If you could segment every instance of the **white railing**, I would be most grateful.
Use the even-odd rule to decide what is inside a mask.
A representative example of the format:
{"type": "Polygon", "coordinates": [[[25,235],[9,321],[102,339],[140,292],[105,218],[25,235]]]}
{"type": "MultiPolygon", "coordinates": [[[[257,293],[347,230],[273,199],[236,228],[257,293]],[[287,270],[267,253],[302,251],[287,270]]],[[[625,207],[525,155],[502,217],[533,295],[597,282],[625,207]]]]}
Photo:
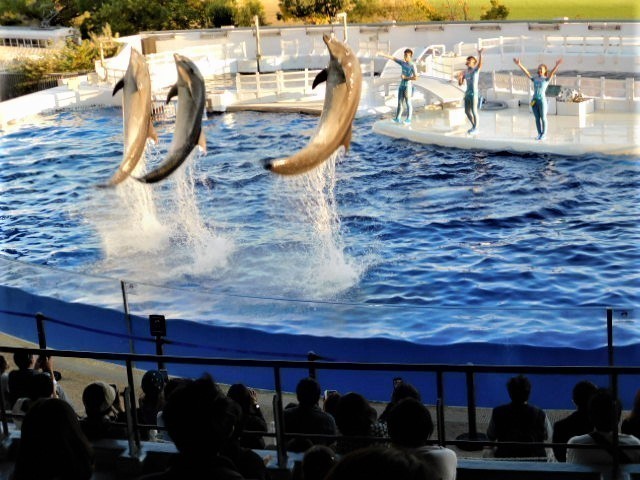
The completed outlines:
{"type": "Polygon", "coordinates": [[[318,70],[312,70],[306,69],[303,71],[277,71],[273,73],[257,73],[253,75],[236,75],[236,91],[239,97],[248,94],[254,94],[258,97],[269,95],[280,95],[288,93],[295,93],[307,95],[311,95],[313,81],[318,73],[318,70]]]}
{"type": "MultiPolygon", "coordinates": [[[[640,100],[640,82],[635,82],[634,78],[616,79],[608,79],[604,77],[596,78],[584,77],[579,75],[574,77],[562,77],[558,76],[554,77],[553,84],[575,89],[581,92],[583,96],[601,99],[609,99],[633,101],[640,100]]],[[[523,75],[511,73],[494,73],[492,75],[492,87],[495,92],[505,92],[516,95],[531,95],[531,81],[523,75]]]]}

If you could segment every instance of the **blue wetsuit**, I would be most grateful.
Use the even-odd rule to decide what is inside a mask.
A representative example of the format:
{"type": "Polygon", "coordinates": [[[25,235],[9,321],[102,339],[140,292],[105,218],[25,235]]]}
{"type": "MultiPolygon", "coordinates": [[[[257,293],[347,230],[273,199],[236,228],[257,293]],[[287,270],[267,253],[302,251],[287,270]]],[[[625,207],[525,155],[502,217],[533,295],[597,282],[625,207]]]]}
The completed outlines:
{"type": "Polygon", "coordinates": [[[550,82],[550,78],[538,75],[531,78],[534,90],[531,105],[535,120],[539,139],[543,138],[546,133],[547,121],[547,102],[545,97],[545,93],[550,82]]]}
{"type": "MultiPolygon", "coordinates": [[[[407,121],[410,122],[412,117],[413,107],[412,109],[411,98],[413,89],[412,82],[413,81],[402,78],[398,91],[398,103],[395,120],[399,122],[404,107],[407,112],[407,121]]],[[[413,76],[417,77],[417,72],[415,64],[412,62],[406,62],[403,60],[394,59],[394,61],[400,65],[402,70],[402,76],[412,77],[413,76]]]]}
{"type": "Polygon", "coordinates": [[[467,86],[464,98],[464,103],[465,113],[472,125],[472,130],[476,130],[478,123],[478,109],[479,95],[478,86],[479,70],[476,66],[475,68],[468,68],[464,73],[464,77],[467,86]]]}

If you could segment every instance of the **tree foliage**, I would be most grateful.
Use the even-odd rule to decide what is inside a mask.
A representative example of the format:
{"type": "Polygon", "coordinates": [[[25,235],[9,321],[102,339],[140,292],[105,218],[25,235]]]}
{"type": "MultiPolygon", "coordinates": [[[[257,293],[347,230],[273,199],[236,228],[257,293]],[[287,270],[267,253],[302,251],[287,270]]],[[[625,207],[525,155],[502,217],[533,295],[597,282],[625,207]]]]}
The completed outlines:
{"type": "Polygon", "coordinates": [[[328,23],[335,18],[337,13],[350,11],[356,0],[280,0],[279,7],[278,19],[284,20],[297,19],[303,20],[307,23],[328,23]]]}
{"type": "Polygon", "coordinates": [[[506,20],[510,12],[508,7],[500,3],[499,0],[490,0],[490,6],[485,8],[480,18],[482,20],[506,20]]]}

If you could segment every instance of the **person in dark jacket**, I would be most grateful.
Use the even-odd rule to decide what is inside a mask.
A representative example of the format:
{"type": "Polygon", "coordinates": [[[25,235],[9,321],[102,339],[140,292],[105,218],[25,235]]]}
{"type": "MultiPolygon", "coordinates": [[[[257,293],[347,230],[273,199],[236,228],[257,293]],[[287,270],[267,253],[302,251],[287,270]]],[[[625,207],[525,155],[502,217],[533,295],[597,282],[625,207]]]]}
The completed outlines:
{"type": "MultiPolygon", "coordinates": [[[[574,387],[572,394],[573,401],[576,406],[576,410],[567,417],[556,422],[553,427],[553,443],[567,443],[570,438],[588,433],[593,430],[593,425],[589,417],[588,408],[589,402],[591,398],[597,391],[597,386],[591,382],[585,380],[577,383],[574,387]]],[[[560,462],[566,462],[566,447],[553,447],[555,458],[560,462]]]]}
{"type": "MultiPolygon", "coordinates": [[[[521,442],[525,443],[544,442],[549,436],[551,428],[545,413],[539,408],[528,403],[531,390],[531,382],[523,375],[519,375],[510,379],[507,384],[508,393],[511,399],[510,403],[493,408],[487,434],[490,440],[501,442],[521,442]]],[[[498,458],[515,458],[546,457],[545,447],[530,446],[509,446],[499,445],[495,448],[494,455],[498,458]]]]}

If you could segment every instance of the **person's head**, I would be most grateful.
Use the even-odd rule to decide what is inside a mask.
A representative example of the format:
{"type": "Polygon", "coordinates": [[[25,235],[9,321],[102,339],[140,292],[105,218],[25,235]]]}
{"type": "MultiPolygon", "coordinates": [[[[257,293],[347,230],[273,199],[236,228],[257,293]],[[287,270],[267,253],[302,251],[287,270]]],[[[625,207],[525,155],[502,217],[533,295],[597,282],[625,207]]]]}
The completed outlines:
{"type": "Polygon", "coordinates": [[[616,429],[621,415],[622,409],[621,403],[614,397],[608,389],[601,388],[590,398],[588,410],[590,419],[596,430],[603,432],[611,432],[616,429]]]}
{"type": "Polygon", "coordinates": [[[578,410],[585,410],[588,408],[589,400],[598,389],[598,387],[594,383],[584,380],[579,382],[574,386],[572,394],[572,399],[578,410]]]}
{"type": "Polygon", "coordinates": [[[114,412],[114,403],[117,397],[116,392],[113,386],[101,381],[97,381],[91,383],[85,387],[82,396],[83,403],[87,417],[96,417],[108,415],[114,412]]]}
{"type": "Polygon", "coordinates": [[[413,51],[410,49],[405,49],[404,52],[404,61],[408,61],[407,62],[411,60],[413,56],[413,51]]]}
{"type": "Polygon", "coordinates": [[[403,381],[397,384],[394,389],[392,395],[391,399],[391,403],[396,403],[401,400],[405,398],[413,398],[421,402],[421,396],[418,390],[412,385],[403,381]]]}
{"type": "Polygon", "coordinates": [[[93,468],[93,451],[87,439],[82,432],[75,411],[66,401],[54,398],[39,399],[32,404],[22,423],[21,432],[21,437],[16,458],[14,476],[14,480],[63,478],[73,480],[87,480],[91,477],[93,468]]]}
{"type": "Polygon", "coordinates": [[[399,401],[389,412],[387,418],[387,424],[389,435],[393,443],[402,447],[415,448],[425,445],[433,433],[434,427],[431,416],[427,408],[419,401],[413,398],[406,398],[399,401]]]}
{"type": "Polygon", "coordinates": [[[316,445],[306,451],[303,458],[302,465],[303,476],[304,480],[324,480],[327,474],[331,469],[335,463],[335,454],[333,450],[326,446],[322,445],[316,445]]]}
{"type": "Polygon", "coordinates": [[[508,393],[513,403],[519,404],[526,403],[529,398],[531,390],[531,384],[527,377],[523,375],[519,375],[515,377],[512,377],[507,383],[507,387],[508,393]]]}
{"type": "Polygon", "coordinates": [[[23,352],[25,351],[14,352],[13,358],[14,362],[18,369],[22,370],[25,369],[33,368],[34,362],[34,357],[31,353],[23,352]]]}
{"type": "Polygon", "coordinates": [[[169,379],[166,383],[164,387],[164,392],[163,390],[165,400],[167,400],[174,391],[190,382],[191,380],[185,378],[179,377],[174,377],[169,379]]]}
{"type": "Polygon", "coordinates": [[[546,65],[544,64],[540,64],[537,69],[537,73],[541,76],[546,76],[548,71],[548,69],[546,65]]]}
{"type": "Polygon", "coordinates": [[[325,480],[386,480],[390,479],[399,480],[427,480],[432,478],[425,462],[409,451],[379,446],[373,446],[351,452],[340,459],[329,473],[325,480]]]}
{"type": "Polygon", "coordinates": [[[33,401],[42,398],[48,398],[52,396],[54,387],[53,379],[47,373],[38,373],[29,379],[28,388],[28,397],[33,401]]]}
{"type": "Polygon", "coordinates": [[[331,415],[335,420],[337,406],[339,401],[341,397],[340,393],[336,391],[332,391],[334,392],[330,392],[324,400],[323,406],[323,410],[327,413],[331,415]]]}
{"type": "Polygon", "coordinates": [[[343,435],[360,436],[369,435],[373,424],[376,420],[377,414],[366,398],[359,394],[354,392],[350,392],[342,396],[338,402],[335,414],[335,420],[338,428],[343,435]]]}
{"type": "Polygon", "coordinates": [[[476,57],[472,56],[468,56],[465,63],[467,67],[473,68],[477,65],[477,61],[476,57]]]}
{"type": "Polygon", "coordinates": [[[321,391],[319,383],[313,377],[307,377],[299,381],[296,388],[296,394],[299,404],[304,407],[316,406],[320,398],[321,391]]]}
{"type": "Polygon", "coordinates": [[[211,377],[206,376],[187,383],[173,391],[169,397],[163,411],[163,416],[168,433],[178,449],[182,454],[199,462],[216,454],[229,442],[234,430],[237,419],[233,409],[234,403],[222,393],[211,377]]]}
{"type": "Polygon", "coordinates": [[[251,391],[248,387],[241,383],[237,383],[230,386],[227,392],[227,397],[231,399],[237,403],[242,409],[245,413],[250,411],[254,403],[251,391]]]}

